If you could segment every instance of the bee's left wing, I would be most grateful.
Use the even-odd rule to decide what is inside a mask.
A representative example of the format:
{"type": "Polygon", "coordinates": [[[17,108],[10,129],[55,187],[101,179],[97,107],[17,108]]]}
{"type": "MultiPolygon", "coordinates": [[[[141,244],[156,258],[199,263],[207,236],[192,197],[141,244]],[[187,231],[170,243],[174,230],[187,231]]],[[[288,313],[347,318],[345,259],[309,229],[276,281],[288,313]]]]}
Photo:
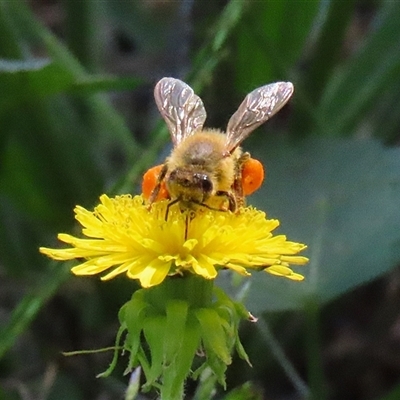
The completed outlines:
{"type": "Polygon", "coordinates": [[[154,95],[157,106],[169,129],[174,146],[176,147],[185,137],[190,136],[202,128],[206,117],[206,112],[202,100],[194,92],[192,88],[180,80],[173,78],[162,78],[156,85],[154,91],[154,95]]]}
{"type": "Polygon", "coordinates": [[[293,84],[289,82],[276,82],[256,89],[247,95],[237,110],[229,120],[227,128],[226,149],[230,152],[234,151],[240,144],[250,133],[280,110],[287,102],[291,96],[294,90],[293,84]]]}

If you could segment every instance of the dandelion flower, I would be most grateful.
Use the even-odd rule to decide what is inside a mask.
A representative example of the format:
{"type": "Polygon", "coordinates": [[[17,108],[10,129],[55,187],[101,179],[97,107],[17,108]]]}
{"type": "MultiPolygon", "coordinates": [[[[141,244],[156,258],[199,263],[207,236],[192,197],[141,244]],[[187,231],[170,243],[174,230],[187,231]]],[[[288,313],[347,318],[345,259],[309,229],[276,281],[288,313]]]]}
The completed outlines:
{"type": "Polygon", "coordinates": [[[295,280],[302,280],[303,276],[293,271],[288,265],[293,264],[305,264],[309,259],[297,254],[307,247],[299,243],[288,241],[284,235],[273,236],[272,231],[279,226],[279,220],[267,219],[265,213],[251,207],[242,208],[236,213],[218,211],[200,207],[195,211],[181,211],[178,204],[170,207],[167,220],[165,217],[169,200],[155,202],[150,208],[145,205],[141,196],[122,195],[111,198],[104,194],[100,198],[101,203],[95,207],[94,211],[89,211],[79,205],[75,209],[75,217],[82,226],[82,234],[87,238],[78,238],[68,234],[59,234],[58,239],[72,247],[64,249],[39,248],[41,252],[56,260],[85,259],[82,263],[72,268],[72,272],[77,275],[103,274],[101,279],[107,280],[124,273],[131,279],[138,279],[142,287],[147,288],[159,284],[169,275],[192,273],[207,279],[214,279],[221,268],[228,268],[242,275],[249,275],[252,270],[261,271],[295,280]]]}

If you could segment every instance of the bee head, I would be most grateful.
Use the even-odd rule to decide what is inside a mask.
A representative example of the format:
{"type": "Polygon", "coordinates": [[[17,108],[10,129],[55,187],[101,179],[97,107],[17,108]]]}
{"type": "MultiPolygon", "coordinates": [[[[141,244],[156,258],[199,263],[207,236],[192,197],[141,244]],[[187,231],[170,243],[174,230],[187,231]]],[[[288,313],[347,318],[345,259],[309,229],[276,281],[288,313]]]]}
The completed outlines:
{"type": "Polygon", "coordinates": [[[173,197],[181,198],[186,201],[191,201],[201,203],[205,201],[212,193],[214,188],[212,180],[208,174],[201,172],[196,172],[181,168],[177,168],[169,174],[166,180],[168,190],[173,197]]]}

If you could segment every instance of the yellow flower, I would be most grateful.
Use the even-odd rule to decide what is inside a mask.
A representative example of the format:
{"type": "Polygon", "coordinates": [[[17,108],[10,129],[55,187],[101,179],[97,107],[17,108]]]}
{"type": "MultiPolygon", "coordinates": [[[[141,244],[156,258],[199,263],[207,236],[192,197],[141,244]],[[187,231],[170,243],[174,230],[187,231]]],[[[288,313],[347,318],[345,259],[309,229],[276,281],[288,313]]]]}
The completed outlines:
{"type": "Polygon", "coordinates": [[[142,286],[146,288],[159,284],[169,275],[181,274],[188,272],[210,279],[216,278],[219,268],[229,268],[243,275],[250,275],[249,270],[261,270],[294,280],[302,280],[303,276],[289,269],[289,264],[305,264],[309,259],[296,254],[307,247],[303,244],[287,241],[284,235],[273,236],[272,232],[279,224],[279,220],[268,220],[264,213],[251,207],[241,209],[238,213],[224,212],[201,207],[195,211],[182,212],[177,204],[170,207],[167,220],[165,218],[169,201],[160,201],[153,204],[150,209],[145,205],[141,196],[122,195],[111,199],[106,195],[101,195],[101,204],[96,206],[93,212],[79,206],[75,208],[76,218],[83,227],[82,232],[87,238],[77,238],[68,234],[59,234],[58,239],[63,242],[69,244],[72,248],[62,249],[39,248],[41,252],[56,260],[86,259],[86,261],[72,268],[72,272],[77,275],[92,275],[108,271],[101,279],[107,280],[125,272],[130,279],[139,279],[142,286]]]}

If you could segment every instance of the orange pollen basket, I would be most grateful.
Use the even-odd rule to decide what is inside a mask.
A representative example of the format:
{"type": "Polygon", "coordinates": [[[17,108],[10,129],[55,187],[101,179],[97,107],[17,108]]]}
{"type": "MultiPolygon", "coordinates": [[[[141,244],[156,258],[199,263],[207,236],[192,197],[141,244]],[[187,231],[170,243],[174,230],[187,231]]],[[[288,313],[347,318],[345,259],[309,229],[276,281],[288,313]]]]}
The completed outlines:
{"type": "Polygon", "coordinates": [[[259,189],[264,179],[264,170],[263,166],[261,162],[253,158],[249,158],[242,166],[242,182],[243,192],[246,196],[251,194],[259,189]]]}
{"type": "MultiPolygon", "coordinates": [[[[142,185],[142,189],[143,197],[147,200],[149,199],[151,194],[153,190],[157,185],[158,177],[164,165],[158,165],[149,169],[143,176],[142,185]]],[[[164,180],[161,184],[160,190],[156,199],[154,200],[158,201],[169,198],[169,196],[164,180]]]]}

